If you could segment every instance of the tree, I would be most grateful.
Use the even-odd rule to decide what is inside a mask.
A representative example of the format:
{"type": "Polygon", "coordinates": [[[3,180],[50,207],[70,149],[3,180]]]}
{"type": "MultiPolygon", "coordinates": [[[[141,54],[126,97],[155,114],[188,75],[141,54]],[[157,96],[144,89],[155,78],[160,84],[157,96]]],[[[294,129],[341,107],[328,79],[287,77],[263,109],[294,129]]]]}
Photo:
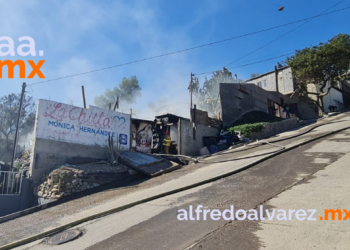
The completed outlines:
{"type": "MultiPolygon", "coordinates": [[[[233,78],[231,72],[225,68],[221,71],[215,71],[210,79],[205,78],[205,80],[201,88],[198,78],[194,78],[193,81],[192,91],[198,106],[198,108],[206,111],[212,116],[217,116],[220,111],[220,100],[219,95],[220,83],[232,83],[243,82],[242,80],[238,80],[233,78]]],[[[187,90],[191,91],[191,82],[187,90]]]]}
{"type": "MultiPolygon", "coordinates": [[[[12,146],[10,140],[16,132],[16,125],[18,117],[18,111],[20,103],[20,94],[16,94],[12,93],[12,94],[7,95],[0,98],[0,139],[2,138],[6,141],[2,145],[0,142],[0,158],[4,161],[10,161],[11,150],[12,146]]],[[[35,120],[35,103],[32,97],[28,96],[25,96],[22,107],[21,116],[20,122],[19,133],[24,134],[33,131],[35,120]]]]}
{"type": "Polygon", "coordinates": [[[110,103],[112,103],[112,107],[116,101],[118,96],[121,103],[127,103],[131,104],[136,103],[136,98],[140,97],[141,95],[141,90],[142,90],[138,83],[136,76],[132,76],[128,79],[124,77],[118,87],[114,87],[112,90],[108,89],[107,88],[105,92],[103,95],[97,96],[95,98],[94,102],[96,106],[103,108],[108,108],[110,103]]]}
{"type": "Polygon", "coordinates": [[[260,76],[260,74],[258,73],[251,73],[250,78],[254,78],[260,76]]]}
{"type": "Polygon", "coordinates": [[[319,115],[324,115],[323,102],[323,97],[329,94],[330,90],[333,88],[340,90],[337,86],[338,82],[345,80],[347,72],[349,68],[350,58],[350,37],[346,34],[339,34],[326,43],[321,43],[317,46],[315,46],[296,51],[296,54],[286,59],[286,62],[292,69],[296,84],[300,94],[314,101],[317,106],[319,111],[319,115]],[[308,85],[313,84],[316,91],[309,91],[308,85]],[[311,98],[312,95],[315,98],[311,98]]]}

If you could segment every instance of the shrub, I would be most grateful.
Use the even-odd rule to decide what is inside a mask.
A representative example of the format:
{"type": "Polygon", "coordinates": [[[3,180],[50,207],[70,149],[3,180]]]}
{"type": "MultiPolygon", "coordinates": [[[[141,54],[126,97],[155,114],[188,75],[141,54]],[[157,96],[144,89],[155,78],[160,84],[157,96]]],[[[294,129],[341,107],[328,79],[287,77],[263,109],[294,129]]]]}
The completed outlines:
{"type": "Polygon", "coordinates": [[[241,135],[242,133],[245,137],[249,137],[252,132],[259,132],[263,131],[264,127],[264,125],[269,124],[269,122],[258,122],[260,123],[246,124],[240,125],[232,127],[231,127],[227,130],[233,134],[234,134],[234,131],[241,131],[241,135]]]}

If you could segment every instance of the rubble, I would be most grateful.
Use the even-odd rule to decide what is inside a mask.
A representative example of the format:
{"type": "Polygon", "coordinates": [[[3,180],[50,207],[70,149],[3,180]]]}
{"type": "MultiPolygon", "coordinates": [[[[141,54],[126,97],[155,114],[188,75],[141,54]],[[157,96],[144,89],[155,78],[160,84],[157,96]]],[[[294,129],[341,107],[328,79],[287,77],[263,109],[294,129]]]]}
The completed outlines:
{"type": "Polygon", "coordinates": [[[13,167],[14,166],[19,172],[24,171],[28,171],[31,163],[31,154],[32,154],[31,150],[27,150],[22,153],[22,154],[19,158],[15,159],[13,167]]]}
{"type": "Polygon", "coordinates": [[[98,164],[85,164],[80,166],[69,165],[57,168],[50,173],[47,177],[43,178],[42,182],[37,189],[37,194],[39,198],[50,199],[58,199],[64,196],[68,196],[75,193],[98,187],[109,182],[124,178],[129,175],[128,168],[120,164],[116,165],[98,164]]]}

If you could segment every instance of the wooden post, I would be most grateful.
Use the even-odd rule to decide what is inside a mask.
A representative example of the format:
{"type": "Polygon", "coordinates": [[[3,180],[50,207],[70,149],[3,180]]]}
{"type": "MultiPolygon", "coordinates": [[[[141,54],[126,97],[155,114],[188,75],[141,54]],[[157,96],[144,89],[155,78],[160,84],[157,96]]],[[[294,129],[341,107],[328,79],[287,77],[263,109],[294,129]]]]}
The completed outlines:
{"type": "Polygon", "coordinates": [[[196,104],[194,105],[193,114],[193,140],[196,140],[196,104]]]}
{"type": "Polygon", "coordinates": [[[132,141],[132,108],[130,108],[130,136],[129,134],[130,138],[129,142],[130,140],[129,144],[130,142],[129,151],[131,149],[132,141]]]}
{"type": "Polygon", "coordinates": [[[192,114],[192,107],[193,103],[192,99],[193,93],[193,79],[194,73],[193,75],[191,71],[190,80],[190,119],[191,123],[193,121],[192,114]]]}
{"type": "Polygon", "coordinates": [[[113,111],[115,111],[117,107],[118,110],[119,108],[119,96],[117,96],[117,99],[114,106],[113,111]]]}
{"type": "Polygon", "coordinates": [[[192,110],[192,101],[193,87],[193,75],[191,71],[190,80],[190,106],[192,110]]]}
{"type": "Polygon", "coordinates": [[[181,118],[179,118],[178,123],[178,150],[177,154],[180,155],[181,155],[182,151],[181,153],[181,147],[182,149],[181,144],[181,118]]]}
{"type": "Polygon", "coordinates": [[[11,166],[10,171],[14,170],[13,169],[13,166],[16,152],[17,138],[18,138],[19,126],[21,115],[22,108],[24,96],[26,85],[25,81],[24,83],[23,81],[21,97],[20,99],[20,103],[19,107],[17,120],[16,129],[14,140],[13,149],[12,153],[11,166]]]}
{"type": "Polygon", "coordinates": [[[276,91],[279,92],[278,79],[278,70],[276,65],[275,67],[275,71],[276,85],[276,91]]]}
{"type": "Polygon", "coordinates": [[[84,86],[82,86],[82,90],[83,102],[83,106],[85,110],[86,108],[86,104],[85,97],[84,86]]]}

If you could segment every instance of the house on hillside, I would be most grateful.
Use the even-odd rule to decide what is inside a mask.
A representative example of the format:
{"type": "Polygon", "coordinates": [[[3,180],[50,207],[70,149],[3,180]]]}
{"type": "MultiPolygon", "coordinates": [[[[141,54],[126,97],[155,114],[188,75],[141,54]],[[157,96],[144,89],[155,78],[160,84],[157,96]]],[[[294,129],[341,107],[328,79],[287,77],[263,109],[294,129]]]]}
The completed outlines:
{"type": "Polygon", "coordinates": [[[279,68],[275,67],[275,70],[263,74],[247,80],[245,83],[250,83],[254,84],[267,91],[275,91],[280,93],[284,95],[292,94],[295,88],[294,85],[292,73],[292,69],[289,67],[281,67],[279,68]]]}
{"type": "MultiPolygon", "coordinates": [[[[333,111],[334,109],[336,110],[340,110],[344,109],[344,102],[343,93],[340,91],[342,87],[342,83],[337,83],[335,87],[337,88],[334,88],[330,89],[329,93],[325,96],[323,98],[323,102],[324,112],[328,113],[333,111]]],[[[307,90],[308,92],[319,93],[323,93],[320,89],[320,85],[311,84],[307,84],[307,90]]],[[[323,91],[324,92],[326,92],[330,85],[328,81],[323,91]]],[[[314,100],[318,100],[316,96],[311,94],[309,97],[314,100]]]]}
{"type": "MultiPolygon", "coordinates": [[[[297,117],[301,119],[314,119],[319,117],[317,108],[314,102],[308,98],[300,96],[296,93],[292,70],[290,67],[276,67],[274,71],[268,72],[250,79],[241,84],[236,84],[220,83],[221,113],[224,127],[229,126],[245,114],[252,111],[263,111],[276,117],[285,118],[285,114],[283,110],[284,105],[288,105],[292,113],[297,117]]],[[[343,95],[339,90],[332,89],[329,95],[324,97],[324,103],[325,111],[329,113],[329,106],[336,106],[338,111],[344,108],[343,95]]],[[[350,84],[339,86],[339,89],[348,90],[348,96],[350,96],[350,84]]],[[[315,89],[313,92],[320,91],[315,89]]]]}
{"type": "MultiPolygon", "coordinates": [[[[279,68],[275,67],[275,70],[263,74],[245,81],[245,83],[251,83],[256,85],[267,91],[275,91],[287,96],[292,94],[295,89],[292,70],[289,66],[279,68]]],[[[327,113],[332,111],[328,108],[331,106],[336,107],[336,110],[340,110],[344,108],[344,99],[346,99],[342,90],[350,90],[350,85],[345,83],[339,83],[337,87],[331,89],[329,94],[324,97],[323,100],[324,111],[327,113]]],[[[307,88],[309,92],[321,93],[320,87],[313,84],[308,84],[307,88]]],[[[316,95],[309,95],[309,98],[316,100],[316,95]]],[[[328,83],[325,90],[329,87],[329,83],[328,83]]],[[[349,98],[349,92],[346,98],[349,98]]],[[[305,98],[304,102],[308,102],[305,98]]]]}
{"type": "Polygon", "coordinates": [[[346,82],[342,82],[341,87],[341,89],[343,93],[344,108],[350,108],[350,73],[348,76],[348,81],[346,82]]]}

